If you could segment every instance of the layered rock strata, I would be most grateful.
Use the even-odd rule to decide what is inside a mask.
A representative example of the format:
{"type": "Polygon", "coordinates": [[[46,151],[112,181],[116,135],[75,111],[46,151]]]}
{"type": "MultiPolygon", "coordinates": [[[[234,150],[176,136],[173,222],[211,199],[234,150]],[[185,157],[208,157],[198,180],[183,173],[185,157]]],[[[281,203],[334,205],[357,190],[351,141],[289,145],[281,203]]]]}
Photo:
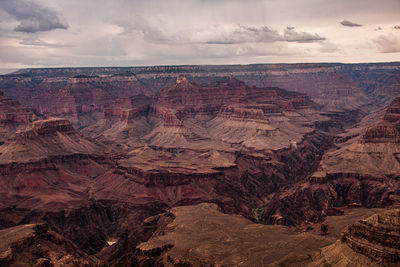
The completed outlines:
{"type": "Polygon", "coordinates": [[[320,221],[326,216],[332,214],[341,214],[337,208],[349,205],[357,205],[367,207],[383,207],[391,205],[400,194],[400,165],[399,160],[400,146],[398,140],[399,111],[398,106],[399,100],[397,97],[387,109],[383,119],[368,126],[363,130],[357,130],[358,134],[343,143],[339,143],[337,149],[327,153],[322,160],[318,171],[311,175],[307,181],[300,183],[293,187],[278,193],[270,204],[265,210],[263,218],[269,223],[277,223],[294,225],[309,221],[320,221]]]}
{"type": "Polygon", "coordinates": [[[309,266],[350,266],[398,266],[400,262],[400,248],[399,244],[400,236],[400,210],[391,210],[376,214],[366,219],[357,222],[348,226],[342,233],[341,240],[327,247],[322,248],[320,253],[316,254],[313,261],[309,266]]]}

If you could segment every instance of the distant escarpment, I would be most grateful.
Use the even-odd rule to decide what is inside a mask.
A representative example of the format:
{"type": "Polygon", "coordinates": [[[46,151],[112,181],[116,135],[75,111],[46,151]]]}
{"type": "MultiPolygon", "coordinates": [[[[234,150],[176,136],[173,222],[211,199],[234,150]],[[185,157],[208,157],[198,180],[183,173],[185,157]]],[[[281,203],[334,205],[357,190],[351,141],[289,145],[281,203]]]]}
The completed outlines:
{"type": "Polygon", "coordinates": [[[399,98],[397,98],[389,106],[382,120],[368,126],[363,130],[358,130],[359,134],[344,143],[338,144],[338,148],[325,154],[318,169],[308,180],[275,195],[274,199],[264,211],[263,217],[267,223],[294,225],[309,221],[313,222],[320,221],[326,216],[332,214],[340,214],[338,208],[350,205],[369,207],[383,207],[393,204],[394,200],[400,195],[400,168],[399,157],[400,153],[399,134],[399,98]]]}
{"type": "Polygon", "coordinates": [[[34,109],[47,116],[54,116],[67,118],[76,126],[81,127],[85,127],[92,124],[102,117],[103,111],[119,97],[141,94],[150,94],[154,92],[144,84],[132,73],[125,73],[120,75],[114,75],[105,77],[80,75],[72,77],[44,78],[39,79],[31,78],[24,78],[29,85],[25,87],[20,86],[21,80],[17,77],[10,77],[10,80],[4,81],[0,81],[1,87],[5,89],[8,95],[19,100],[25,105],[34,109]]]}
{"type": "MultiPolygon", "coordinates": [[[[86,68],[32,69],[22,70],[17,73],[0,77],[0,90],[5,91],[8,96],[18,100],[25,105],[30,105],[32,96],[38,98],[34,106],[48,110],[49,115],[62,115],[58,113],[52,113],[51,109],[55,108],[39,102],[41,98],[45,100],[46,96],[66,87],[68,83],[75,82],[90,83],[96,88],[105,89],[106,97],[115,100],[120,94],[121,90],[125,90],[126,94],[154,93],[164,88],[172,86],[179,75],[183,75],[198,83],[206,83],[215,82],[226,76],[234,76],[250,85],[261,87],[278,87],[307,94],[314,101],[322,106],[324,110],[333,112],[363,109],[369,109],[376,106],[381,107],[389,102],[395,95],[400,93],[399,83],[400,67],[399,63],[342,64],[263,64],[249,65],[211,66],[164,66],[142,67],[86,68]],[[108,87],[112,88],[115,95],[111,97],[107,92],[108,87]]],[[[77,109],[86,105],[78,98],[83,93],[68,91],[76,100],[77,109]]]]}

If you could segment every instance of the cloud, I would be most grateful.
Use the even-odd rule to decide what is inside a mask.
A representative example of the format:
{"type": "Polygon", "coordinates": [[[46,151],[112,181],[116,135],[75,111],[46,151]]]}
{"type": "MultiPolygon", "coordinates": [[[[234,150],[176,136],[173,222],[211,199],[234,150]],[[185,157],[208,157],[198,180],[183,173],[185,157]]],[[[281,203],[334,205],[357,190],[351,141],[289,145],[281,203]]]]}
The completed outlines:
{"type": "Polygon", "coordinates": [[[143,23],[146,21],[141,19],[139,23],[122,23],[120,21],[117,25],[124,28],[124,34],[137,34],[138,31],[145,39],[154,43],[185,44],[219,44],[224,45],[250,43],[272,43],[280,41],[302,43],[319,42],[327,39],[317,34],[305,32],[296,32],[294,27],[287,27],[282,34],[276,30],[266,26],[247,26],[239,24],[237,25],[214,25],[209,27],[193,29],[194,28],[183,28],[179,30],[171,31],[162,27],[157,27],[148,23],[143,23]]]}
{"type": "Polygon", "coordinates": [[[336,44],[329,41],[325,41],[320,43],[320,47],[319,51],[322,53],[328,53],[339,52],[340,50],[338,46],[336,44]]]}
{"type": "Polygon", "coordinates": [[[270,43],[275,42],[281,40],[281,36],[277,31],[272,29],[267,26],[259,27],[249,27],[241,25],[236,26],[238,27],[232,28],[215,27],[211,31],[207,30],[198,31],[194,40],[199,37],[197,41],[201,43],[214,44],[228,44],[251,43],[259,42],[262,43],[270,43]]]}
{"type": "Polygon", "coordinates": [[[400,30],[400,25],[397,25],[392,28],[395,28],[393,29],[400,30]]]}
{"type": "Polygon", "coordinates": [[[26,0],[0,0],[0,9],[4,10],[9,14],[13,16],[19,22],[18,26],[13,29],[16,31],[28,33],[33,33],[52,30],[57,29],[68,29],[68,24],[60,19],[55,11],[40,5],[34,2],[26,0]]]}
{"type": "Polygon", "coordinates": [[[284,31],[283,38],[285,41],[290,42],[306,43],[322,41],[326,40],[326,38],[324,37],[319,36],[318,34],[314,34],[305,32],[298,32],[294,30],[294,27],[287,27],[284,31]]]}
{"type": "Polygon", "coordinates": [[[400,38],[393,34],[388,34],[390,35],[381,35],[377,38],[373,39],[373,41],[376,45],[380,53],[396,53],[400,52],[400,38]]]}
{"type": "Polygon", "coordinates": [[[44,41],[38,38],[33,38],[31,39],[24,39],[19,42],[19,44],[29,46],[36,46],[43,47],[56,48],[69,47],[72,45],[67,45],[59,43],[53,43],[44,41]]]}
{"type": "Polygon", "coordinates": [[[340,22],[343,26],[350,27],[362,27],[363,25],[356,23],[346,20],[342,20],[344,21],[340,22]]]}

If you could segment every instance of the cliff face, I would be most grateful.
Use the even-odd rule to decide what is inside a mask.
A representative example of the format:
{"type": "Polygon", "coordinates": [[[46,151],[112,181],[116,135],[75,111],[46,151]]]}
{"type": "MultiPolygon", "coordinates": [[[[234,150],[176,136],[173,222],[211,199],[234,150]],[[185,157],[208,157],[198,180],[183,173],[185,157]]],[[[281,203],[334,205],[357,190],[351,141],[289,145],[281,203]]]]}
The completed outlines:
{"type": "Polygon", "coordinates": [[[99,155],[103,154],[103,148],[94,144],[77,132],[75,130],[67,119],[52,118],[45,120],[40,120],[33,122],[32,128],[25,131],[17,131],[4,145],[0,147],[0,164],[6,164],[12,162],[25,162],[38,160],[54,156],[79,154],[86,155],[99,155]]]}
{"type": "Polygon", "coordinates": [[[386,113],[381,121],[367,128],[364,132],[361,138],[361,142],[370,143],[400,143],[400,98],[396,98],[388,107],[386,113]]]}
{"type": "Polygon", "coordinates": [[[80,252],[78,247],[74,243],[58,234],[48,229],[47,225],[41,224],[26,224],[0,230],[0,238],[2,242],[0,249],[0,264],[3,266],[10,266],[21,265],[23,266],[29,262],[36,266],[60,266],[64,265],[71,266],[90,266],[94,263],[87,254],[80,252]]]}
{"type": "Polygon", "coordinates": [[[367,207],[384,207],[393,203],[393,199],[400,194],[400,184],[399,180],[400,168],[398,157],[400,150],[399,142],[398,97],[390,104],[381,120],[372,124],[363,129],[348,130],[354,136],[343,143],[337,143],[337,149],[329,152],[323,157],[318,170],[305,181],[276,195],[271,203],[264,211],[263,217],[269,223],[274,223],[294,225],[307,221],[320,221],[329,214],[340,214],[337,208],[349,205],[357,205],[367,207]]]}
{"type": "Polygon", "coordinates": [[[303,135],[313,131],[314,123],[328,119],[315,110],[312,102],[303,94],[291,92],[277,88],[263,88],[251,87],[231,76],[215,83],[201,84],[192,83],[184,76],[179,76],[174,86],[163,89],[152,99],[141,96],[134,96],[130,98],[122,98],[105,111],[102,120],[82,131],[93,137],[116,142],[115,135],[122,137],[117,141],[133,145],[138,143],[172,147],[195,147],[201,149],[212,147],[226,150],[229,143],[242,143],[246,146],[261,149],[272,149],[286,147],[292,142],[300,142],[303,135]],[[284,131],[284,127],[290,128],[292,131],[284,131]],[[120,119],[131,116],[132,120],[120,119]]]}
{"type": "Polygon", "coordinates": [[[75,126],[82,127],[90,125],[100,119],[105,108],[111,105],[119,96],[130,96],[140,94],[148,94],[152,92],[143,82],[139,81],[135,75],[131,73],[119,74],[105,77],[80,75],[73,77],[23,77],[25,78],[13,77],[0,81],[1,87],[7,91],[7,94],[21,101],[26,105],[35,109],[39,112],[48,116],[61,116],[72,121],[75,126]]]}
{"type": "Polygon", "coordinates": [[[393,210],[372,216],[347,227],[342,236],[342,242],[344,242],[353,250],[358,253],[362,254],[379,262],[386,263],[391,263],[400,262],[400,246],[399,242],[400,236],[400,210],[393,210]]]}
{"type": "Polygon", "coordinates": [[[2,92],[0,92],[0,142],[3,142],[16,131],[20,129],[25,129],[30,126],[31,122],[38,117],[31,111],[21,106],[18,101],[13,100],[8,98],[4,96],[2,92]]]}
{"type": "Polygon", "coordinates": [[[320,252],[314,256],[314,260],[309,266],[345,266],[398,266],[400,259],[400,249],[399,245],[400,233],[400,215],[399,210],[391,210],[376,214],[368,218],[347,226],[341,235],[341,240],[329,246],[322,248],[320,252]]]}

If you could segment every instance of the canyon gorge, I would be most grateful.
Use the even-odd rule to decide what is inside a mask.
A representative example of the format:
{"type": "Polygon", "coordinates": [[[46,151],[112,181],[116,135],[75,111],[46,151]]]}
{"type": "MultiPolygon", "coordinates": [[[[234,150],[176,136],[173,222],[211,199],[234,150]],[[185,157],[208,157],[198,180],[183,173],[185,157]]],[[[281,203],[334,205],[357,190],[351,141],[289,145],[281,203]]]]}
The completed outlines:
{"type": "Polygon", "coordinates": [[[0,266],[124,266],[398,266],[400,262],[400,63],[337,64],[333,63],[275,64],[229,65],[23,69],[0,77],[0,266]],[[350,265],[357,260],[361,265],[350,265]]]}

